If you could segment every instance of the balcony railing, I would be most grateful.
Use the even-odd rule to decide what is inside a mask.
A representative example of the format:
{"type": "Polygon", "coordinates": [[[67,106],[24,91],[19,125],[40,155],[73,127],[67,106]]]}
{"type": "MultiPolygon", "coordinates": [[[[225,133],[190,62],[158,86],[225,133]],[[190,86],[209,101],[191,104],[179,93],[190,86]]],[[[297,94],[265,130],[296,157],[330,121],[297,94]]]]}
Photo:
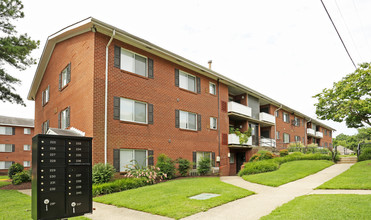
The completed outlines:
{"type": "Polygon", "coordinates": [[[231,145],[244,145],[251,146],[252,144],[252,139],[253,138],[249,137],[247,142],[241,144],[240,141],[239,136],[238,136],[235,134],[229,134],[228,137],[228,144],[231,145]]]}
{"type": "Polygon", "coordinates": [[[315,133],[315,136],[318,138],[323,138],[323,133],[318,131],[315,133]]]}
{"type": "Polygon", "coordinates": [[[314,129],[308,128],[307,127],[307,132],[308,136],[316,136],[316,133],[314,129]]]}
{"type": "Polygon", "coordinates": [[[273,139],[262,137],[260,139],[260,146],[263,147],[276,147],[276,141],[273,139]]]}
{"type": "Polygon", "coordinates": [[[262,112],[259,114],[259,118],[261,122],[262,121],[268,122],[274,124],[275,124],[275,116],[264,112],[262,112]]]}
{"type": "Polygon", "coordinates": [[[252,115],[251,108],[245,105],[240,104],[236,102],[230,101],[228,103],[228,113],[236,113],[243,116],[251,117],[252,115]]]}

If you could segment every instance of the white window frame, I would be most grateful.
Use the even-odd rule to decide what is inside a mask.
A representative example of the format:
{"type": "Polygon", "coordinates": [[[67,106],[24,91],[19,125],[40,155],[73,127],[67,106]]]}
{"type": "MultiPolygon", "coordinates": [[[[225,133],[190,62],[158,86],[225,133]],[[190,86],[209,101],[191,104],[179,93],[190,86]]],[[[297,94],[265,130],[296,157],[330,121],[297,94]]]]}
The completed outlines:
{"type": "Polygon", "coordinates": [[[44,128],[43,134],[46,134],[49,128],[48,124],[48,120],[44,122],[43,123],[43,130],[44,128]]]}
{"type": "Polygon", "coordinates": [[[0,151],[1,152],[13,152],[12,147],[13,149],[12,145],[13,146],[12,144],[0,144],[1,148],[0,149],[4,148],[4,151],[0,151]],[[10,151],[9,149],[10,146],[10,151]],[[8,147],[8,151],[7,149],[8,147]]]}
{"type": "Polygon", "coordinates": [[[13,135],[13,128],[11,127],[0,126],[0,135],[13,135]],[[9,132],[10,130],[10,134],[9,132]]]}
{"type": "Polygon", "coordinates": [[[30,161],[23,161],[23,166],[26,167],[30,167],[31,165],[30,161]]]}
{"type": "Polygon", "coordinates": [[[295,124],[295,126],[299,126],[300,124],[300,119],[299,118],[295,116],[294,118],[295,124]]]}
{"type": "Polygon", "coordinates": [[[124,148],[126,149],[120,149],[120,158],[121,156],[121,151],[132,151],[132,155],[131,164],[126,164],[123,166],[122,167],[120,163],[120,172],[124,172],[128,170],[130,168],[132,168],[135,163],[135,151],[144,151],[146,152],[145,161],[146,162],[145,166],[148,167],[148,150],[144,149],[128,149],[124,148]],[[123,167],[127,165],[128,165],[128,167],[123,167]]]}
{"type": "Polygon", "coordinates": [[[216,95],[216,84],[215,84],[211,82],[209,82],[209,93],[215,95],[216,95]]]}
{"type": "MultiPolygon", "coordinates": [[[[217,130],[217,118],[215,117],[210,117],[210,129],[215,130],[217,130]]],[[[196,121],[197,123],[197,118],[196,121]]]]}
{"type": "Polygon", "coordinates": [[[280,132],[278,131],[276,131],[276,139],[279,140],[280,140],[280,132]]]}
{"type": "Polygon", "coordinates": [[[137,74],[137,75],[144,76],[142,75],[137,73],[135,68],[135,56],[139,56],[145,58],[146,62],[145,63],[145,73],[144,77],[148,77],[148,57],[142,55],[127,49],[121,48],[120,55],[120,69],[122,69],[122,70],[137,74]],[[122,58],[123,54],[123,51],[133,54],[133,59],[131,64],[132,69],[131,70],[127,69],[124,69],[122,64],[123,60],[122,58]]]}
{"type": "Polygon", "coordinates": [[[120,120],[123,121],[133,122],[137,123],[148,124],[148,103],[135,100],[124,98],[120,98],[120,120]],[[123,118],[123,116],[121,116],[121,109],[124,107],[121,105],[121,101],[124,100],[132,102],[132,120],[128,120],[123,118]],[[145,115],[145,122],[137,121],[135,121],[135,103],[139,103],[144,104],[146,105],[145,110],[146,110],[145,115]]]}
{"type": "Polygon", "coordinates": [[[197,131],[198,127],[197,126],[198,123],[197,119],[197,115],[196,113],[188,112],[180,110],[179,111],[179,128],[184,129],[197,131]],[[195,115],[195,129],[193,129],[189,128],[189,114],[195,115]],[[182,113],[186,113],[186,127],[184,127],[181,125],[185,123],[182,123],[182,116],[181,118],[182,113]]]}
{"type": "Polygon", "coordinates": [[[201,154],[203,155],[202,157],[205,157],[205,153],[211,154],[210,155],[210,164],[212,168],[212,162],[213,164],[212,157],[212,152],[204,151],[197,151],[196,154],[196,167],[198,167],[199,160],[198,159],[198,158],[202,158],[197,155],[201,154]]]}
{"type": "Polygon", "coordinates": [[[278,118],[279,116],[279,111],[275,111],[275,117],[278,118]]]}
{"type": "Polygon", "coordinates": [[[65,69],[62,70],[61,77],[61,88],[63,88],[69,83],[68,78],[68,64],[66,68],[65,66],[65,69]]]}
{"type": "Polygon", "coordinates": [[[49,101],[49,96],[50,98],[49,93],[49,85],[44,91],[44,105],[48,103],[49,101]]]}
{"type": "Polygon", "coordinates": [[[301,137],[299,136],[295,136],[295,142],[301,142],[301,137]]]}
{"type": "Polygon", "coordinates": [[[24,128],[24,134],[31,134],[31,128],[24,128]]]}
{"type": "Polygon", "coordinates": [[[0,169],[9,169],[12,164],[12,162],[10,161],[0,161],[0,169]]]}
{"type": "Polygon", "coordinates": [[[283,121],[287,123],[290,123],[289,114],[285,112],[283,112],[283,121]]]}
{"type": "Polygon", "coordinates": [[[196,76],[193,75],[188,73],[181,70],[179,70],[179,87],[183,89],[190,90],[188,91],[196,92],[197,90],[197,80],[196,76]],[[194,79],[194,90],[189,89],[189,80],[188,82],[189,77],[195,78],[194,79]],[[182,79],[181,75],[186,75],[187,79],[186,83],[183,83],[187,85],[185,86],[183,86],[182,79]]]}
{"type": "Polygon", "coordinates": [[[24,147],[24,151],[30,151],[31,149],[31,145],[23,145],[24,147]]]}
{"type": "Polygon", "coordinates": [[[290,143],[290,135],[286,133],[283,133],[283,141],[285,144],[290,143]],[[288,141],[287,139],[288,137],[288,141]]]}
{"type": "Polygon", "coordinates": [[[60,128],[62,129],[66,129],[67,127],[66,128],[67,122],[67,114],[68,108],[65,109],[60,112],[60,128]]]}

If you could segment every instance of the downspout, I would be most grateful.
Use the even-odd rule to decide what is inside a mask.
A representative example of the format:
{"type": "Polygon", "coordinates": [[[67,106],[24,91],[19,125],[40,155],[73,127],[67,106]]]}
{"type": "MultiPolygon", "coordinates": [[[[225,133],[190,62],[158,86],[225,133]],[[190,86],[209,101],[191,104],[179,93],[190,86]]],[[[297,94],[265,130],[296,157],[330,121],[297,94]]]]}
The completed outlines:
{"type": "Polygon", "coordinates": [[[274,111],[275,123],[275,143],[277,148],[277,136],[276,127],[277,121],[276,118],[277,120],[276,113],[277,112],[281,109],[282,109],[282,105],[280,105],[280,107],[274,111]]]}
{"type": "Polygon", "coordinates": [[[218,91],[217,89],[218,96],[217,101],[218,99],[218,121],[217,119],[218,125],[217,124],[218,128],[218,150],[219,160],[220,158],[219,163],[219,168],[221,163],[220,160],[221,160],[220,149],[220,140],[221,142],[220,133],[220,99],[219,86],[220,88],[219,78],[217,79],[218,91]]]}
{"type": "Polygon", "coordinates": [[[108,106],[107,102],[108,96],[108,65],[109,53],[108,55],[109,50],[109,46],[111,43],[115,35],[115,31],[114,29],[111,37],[106,47],[106,59],[105,78],[105,118],[104,137],[104,148],[105,164],[107,164],[107,118],[108,106]]]}

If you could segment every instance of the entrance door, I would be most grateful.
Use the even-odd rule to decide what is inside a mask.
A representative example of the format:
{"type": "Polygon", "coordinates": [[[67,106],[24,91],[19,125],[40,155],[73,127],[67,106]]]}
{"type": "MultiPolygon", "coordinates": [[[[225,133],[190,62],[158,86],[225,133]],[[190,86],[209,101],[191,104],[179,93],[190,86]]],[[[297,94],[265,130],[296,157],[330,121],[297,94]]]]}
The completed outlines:
{"type": "Polygon", "coordinates": [[[238,173],[241,168],[241,166],[242,166],[245,161],[246,163],[246,156],[245,158],[246,153],[244,152],[237,152],[236,155],[236,173],[238,173]]]}
{"type": "Polygon", "coordinates": [[[258,135],[258,126],[257,124],[249,123],[249,128],[251,128],[251,132],[252,144],[254,146],[259,146],[258,139],[259,138],[258,135]]]}

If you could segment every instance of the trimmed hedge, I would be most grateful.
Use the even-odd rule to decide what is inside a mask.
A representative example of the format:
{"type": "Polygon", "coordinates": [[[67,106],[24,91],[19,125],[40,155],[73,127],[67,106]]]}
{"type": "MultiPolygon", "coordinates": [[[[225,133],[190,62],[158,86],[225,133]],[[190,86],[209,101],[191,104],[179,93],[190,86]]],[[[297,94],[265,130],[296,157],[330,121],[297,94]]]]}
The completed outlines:
{"type": "Polygon", "coordinates": [[[366,148],[362,149],[361,153],[358,159],[358,161],[360,161],[371,160],[371,148],[369,147],[370,148],[366,148]]]}
{"type": "Polygon", "coordinates": [[[14,185],[18,185],[22,183],[31,181],[31,177],[29,172],[27,170],[23,170],[25,171],[19,172],[17,173],[12,176],[13,180],[12,178],[12,184],[14,185]]]}
{"type": "Polygon", "coordinates": [[[123,191],[140,187],[147,185],[148,185],[152,184],[148,182],[146,178],[122,178],[124,179],[119,179],[112,182],[105,183],[99,184],[94,184],[93,187],[92,191],[93,197],[100,195],[109,194],[111,193],[123,191]]]}
{"type": "Polygon", "coordinates": [[[259,151],[252,156],[249,161],[251,162],[254,161],[258,161],[270,159],[274,158],[274,156],[272,152],[264,150],[261,150],[259,151]]]}

